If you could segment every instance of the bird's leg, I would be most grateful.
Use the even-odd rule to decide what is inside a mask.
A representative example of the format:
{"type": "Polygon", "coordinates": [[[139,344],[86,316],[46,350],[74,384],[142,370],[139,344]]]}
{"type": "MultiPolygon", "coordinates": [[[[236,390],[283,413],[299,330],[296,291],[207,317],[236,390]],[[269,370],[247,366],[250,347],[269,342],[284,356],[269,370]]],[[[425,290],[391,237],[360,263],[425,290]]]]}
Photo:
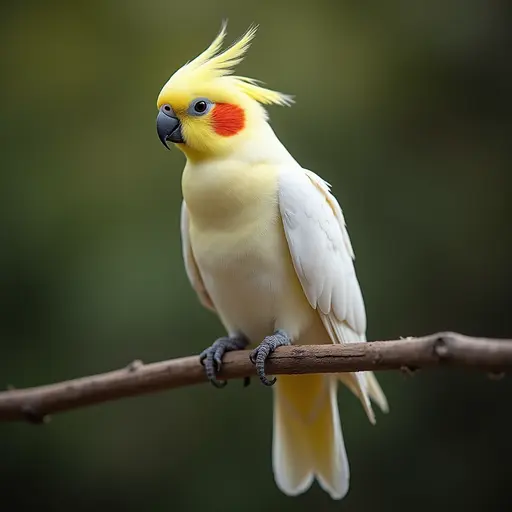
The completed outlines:
{"type": "Polygon", "coordinates": [[[200,354],[200,363],[204,366],[207,377],[214,386],[220,388],[224,387],[227,383],[227,381],[221,381],[217,380],[216,375],[221,369],[223,355],[224,357],[225,352],[245,349],[249,342],[247,338],[240,334],[219,338],[209,347],[200,354]]]}
{"type": "Polygon", "coordinates": [[[281,346],[291,345],[290,338],[285,331],[278,329],[272,335],[265,337],[259,346],[251,352],[250,357],[251,361],[256,367],[257,374],[264,385],[271,386],[276,382],[276,377],[271,380],[266,377],[265,370],[265,362],[271,353],[277,348],[281,346]]]}

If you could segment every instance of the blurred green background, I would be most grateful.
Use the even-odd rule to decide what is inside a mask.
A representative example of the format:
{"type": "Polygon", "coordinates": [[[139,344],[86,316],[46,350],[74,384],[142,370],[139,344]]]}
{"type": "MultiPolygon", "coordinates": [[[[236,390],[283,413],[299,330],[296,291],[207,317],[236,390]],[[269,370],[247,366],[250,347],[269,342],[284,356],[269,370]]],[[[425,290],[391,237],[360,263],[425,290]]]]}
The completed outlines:
{"type": "MultiPolygon", "coordinates": [[[[0,21],[1,167],[0,266],[1,320],[0,384],[24,387],[115,369],[139,358],[147,362],[197,353],[224,332],[217,319],[199,305],[182,267],[179,231],[180,177],[185,160],[177,150],[167,152],[155,136],[156,96],[172,72],[204,49],[215,36],[223,18],[229,18],[229,39],[239,36],[252,21],[261,24],[258,36],[239,72],[265,81],[272,87],[297,96],[294,108],[270,108],[271,121],[280,138],[299,161],[331,182],[345,212],[357,259],[357,270],[368,308],[369,339],[390,339],[448,329],[474,335],[512,337],[511,195],[512,75],[510,58],[512,10],[508,1],[446,0],[442,2],[264,1],[248,3],[233,0],[40,2],[2,2],[0,21]]],[[[351,491],[343,502],[333,502],[317,487],[297,498],[284,497],[274,485],[271,467],[271,392],[254,382],[247,390],[237,381],[221,391],[202,385],[88,408],[56,416],[46,427],[0,423],[0,493],[3,510],[85,511],[94,510],[146,511],[209,510],[355,511],[511,510],[511,381],[494,382],[481,373],[436,369],[407,377],[398,372],[380,374],[392,411],[370,427],[359,404],[345,389],[340,392],[342,422],[352,470],[351,491]]]]}

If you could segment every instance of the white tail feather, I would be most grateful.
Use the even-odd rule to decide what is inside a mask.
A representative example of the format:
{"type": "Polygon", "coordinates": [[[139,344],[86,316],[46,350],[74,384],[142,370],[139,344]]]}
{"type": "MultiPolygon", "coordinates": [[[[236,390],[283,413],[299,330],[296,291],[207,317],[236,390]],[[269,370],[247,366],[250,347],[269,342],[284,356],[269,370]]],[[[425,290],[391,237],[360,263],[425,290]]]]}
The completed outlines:
{"type": "MultiPolygon", "coordinates": [[[[339,379],[347,385],[360,400],[367,415],[369,420],[373,425],[377,422],[370,402],[367,378],[366,372],[349,372],[339,379]],[[348,383],[350,379],[353,383],[348,383]]],[[[320,316],[333,343],[345,343],[366,341],[344,322],[340,322],[335,319],[332,313],[325,315],[320,312],[320,316]]]]}

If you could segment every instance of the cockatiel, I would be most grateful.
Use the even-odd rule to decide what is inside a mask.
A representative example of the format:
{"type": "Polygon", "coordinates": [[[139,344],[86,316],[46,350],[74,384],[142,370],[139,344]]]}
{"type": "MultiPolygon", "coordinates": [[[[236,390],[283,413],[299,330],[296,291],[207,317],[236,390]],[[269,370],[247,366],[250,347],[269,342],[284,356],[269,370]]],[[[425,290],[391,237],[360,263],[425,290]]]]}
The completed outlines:
{"type": "MultiPolygon", "coordinates": [[[[216,378],[225,352],[258,345],[250,355],[261,381],[268,386],[275,383],[265,376],[265,360],[276,347],[291,344],[348,343],[365,341],[366,319],[364,303],[353,264],[354,255],[342,212],[327,183],[314,173],[301,167],[279,140],[270,126],[264,105],[291,105],[291,96],[264,88],[254,79],[233,75],[233,69],[243,58],[256,32],[253,26],[233,45],[221,51],[227,28],[224,23],[220,33],[202,54],[176,71],[164,86],[158,97],[157,133],[162,143],[173,142],[187,157],[182,179],[181,231],[184,263],[188,277],[202,304],[217,313],[228,334],[220,338],[200,355],[208,378],[217,386],[223,385],[216,378]]],[[[349,468],[338,411],[337,387],[340,380],[360,399],[370,421],[375,424],[370,398],[386,412],[388,408],[387,400],[372,372],[279,376],[274,389],[273,469],[277,486],[287,495],[297,495],[307,490],[315,478],[333,499],[341,499],[349,489],[349,468]]]]}

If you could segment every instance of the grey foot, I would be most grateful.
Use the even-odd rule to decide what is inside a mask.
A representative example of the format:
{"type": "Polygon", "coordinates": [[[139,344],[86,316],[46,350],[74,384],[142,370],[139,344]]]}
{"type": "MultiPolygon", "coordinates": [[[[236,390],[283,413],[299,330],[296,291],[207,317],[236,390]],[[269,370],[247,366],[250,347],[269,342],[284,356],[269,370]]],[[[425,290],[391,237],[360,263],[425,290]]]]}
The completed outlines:
{"type": "Polygon", "coordinates": [[[291,341],[286,332],[282,330],[277,330],[275,333],[265,338],[258,347],[251,352],[250,357],[251,361],[256,367],[257,374],[264,385],[271,386],[276,382],[276,377],[271,380],[266,377],[265,370],[265,362],[271,353],[278,347],[283,346],[290,345],[291,341]]]}
{"type": "Polygon", "coordinates": [[[248,344],[248,340],[242,335],[230,337],[222,337],[218,339],[209,347],[200,354],[200,363],[204,366],[207,377],[214,386],[220,388],[224,387],[227,383],[226,381],[221,381],[217,380],[216,375],[221,369],[222,363],[222,359],[225,353],[229,351],[240,350],[244,349],[248,344]]]}

